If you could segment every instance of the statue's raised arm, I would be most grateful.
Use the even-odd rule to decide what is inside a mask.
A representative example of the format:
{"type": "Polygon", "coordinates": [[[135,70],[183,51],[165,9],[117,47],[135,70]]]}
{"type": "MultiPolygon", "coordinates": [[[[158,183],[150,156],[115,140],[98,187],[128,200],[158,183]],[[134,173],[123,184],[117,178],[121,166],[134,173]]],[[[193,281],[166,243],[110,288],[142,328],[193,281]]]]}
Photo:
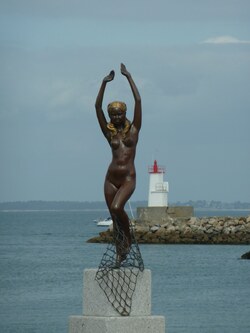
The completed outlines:
{"type": "Polygon", "coordinates": [[[107,121],[103,111],[102,105],[103,101],[104,91],[105,93],[106,84],[114,79],[115,73],[113,69],[103,80],[97,96],[95,105],[97,117],[99,122],[99,124],[104,135],[104,136],[108,138],[109,130],[108,132],[107,125],[107,121]]]}
{"type": "Polygon", "coordinates": [[[134,116],[132,124],[133,124],[138,131],[139,131],[141,127],[142,117],[141,98],[138,90],[131,75],[127,70],[124,64],[122,62],[121,65],[121,73],[127,78],[131,88],[135,101],[134,112],[134,116]]]}

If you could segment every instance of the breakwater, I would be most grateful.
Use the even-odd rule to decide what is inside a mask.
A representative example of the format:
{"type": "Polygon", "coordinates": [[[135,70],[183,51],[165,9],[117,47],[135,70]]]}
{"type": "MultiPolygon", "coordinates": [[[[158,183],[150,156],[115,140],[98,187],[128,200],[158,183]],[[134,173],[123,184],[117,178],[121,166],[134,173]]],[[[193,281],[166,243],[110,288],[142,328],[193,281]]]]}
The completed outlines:
{"type": "MultiPolygon", "coordinates": [[[[250,244],[250,216],[244,217],[226,217],[204,217],[200,218],[196,217],[186,218],[173,218],[169,217],[165,218],[158,223],[155,221],[145,223],[133,221],[133,227],[135,236],[138,243],[145,244],[250,244]]],[[[97,243],[107,243],[112,241],[113,233],[112,226],[107,231],[100,232],[99,236],[89,239],[88,242],[97,243]]]]}

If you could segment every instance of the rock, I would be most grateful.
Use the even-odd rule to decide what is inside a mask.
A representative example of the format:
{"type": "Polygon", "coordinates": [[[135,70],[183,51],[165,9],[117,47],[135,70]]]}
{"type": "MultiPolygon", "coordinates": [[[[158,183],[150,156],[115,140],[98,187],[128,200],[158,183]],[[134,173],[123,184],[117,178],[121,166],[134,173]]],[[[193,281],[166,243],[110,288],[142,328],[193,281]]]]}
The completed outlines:
{"type": "Polygon", "coordinates": [[[250,221],[248,224],[247,222],[244,226],[247,232],[249,230],[250,232],[250,221]]]}
{"type": "Polygon", "coordinates": [[[241,256],[241,259],[250,259],[250,251],[248,252],[247,252],[241,256]]]}
{"type": "Polygon", "coordinates": [[[240,225],[236,225],[234,229],[234,232],[237,233],[245,229],[244,228],[243,226],[239,224],[240,225]]]}
{"type": "Polygon", "coordinates": [[[145,233],[149,231],[149,227],[147,226],[136,226],[134,229],[135,232],[138,233],[145,233]]]}
{"type": "Polygon", "coordinates": [[[99,236],[95,237],[94,237],[86,241],[89,243],[101,243],[102,242],[99,236]]]}
{"type": "Polygon", "coordinates": [[[154,226],[150,228],[150,231],[153,233],[157,231],[157,229],[158,231],[160,227],[158,226],[154,226]]]}
{"type": "Polygon", "coordinates": [[[222,227],[219,223],[215,228],[215,231],[219,233],[223,230],[223,225],[222,227]]]}
{"type": "Polygon", "coordinates": [[[214,229],[213,228],[209,228],[204,232],[208,234],[213,234],[214,233],[214,229]]]}
{"type": "Polygon", "coordinates": [[[169,226],[166,230],[167,233],[175,233],[176,229],[174,226],[169,226]]]}
{"type": "Polygon", "coordinates": [[[208,222],[208,224],[212,226],[216,223],[217,223],[217,219],[213,217],[214,218],[211,218],[208,222]]]}
{"type": "Polygon", "coordinates": [[[190,228],[194,233],[197,232],[197,231],[199,227],[198,225],[190,225],[190,228]]]}
{"type": "Polygon", "coordinates": [[[190,225],[197,224],[198,220],[197,217],[191,217],[189,221],[189,223],[190,225]]]}

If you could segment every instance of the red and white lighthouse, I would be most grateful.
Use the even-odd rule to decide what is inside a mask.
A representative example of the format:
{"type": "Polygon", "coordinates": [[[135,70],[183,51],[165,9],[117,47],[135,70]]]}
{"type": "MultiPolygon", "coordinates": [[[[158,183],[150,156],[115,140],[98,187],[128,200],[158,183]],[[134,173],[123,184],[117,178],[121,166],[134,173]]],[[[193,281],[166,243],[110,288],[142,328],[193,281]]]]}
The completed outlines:
{"type": "Polygon", "coordinates": [[[158,165],[156,160],[155,159],[153,166],[150,166],[148,170],[149,174],[149,186],[148,203],[148,207],[167,207],[168,205],[168,197],[169,187],[168,182],[164,182],[165,167],[159,166],[158,165]]]}

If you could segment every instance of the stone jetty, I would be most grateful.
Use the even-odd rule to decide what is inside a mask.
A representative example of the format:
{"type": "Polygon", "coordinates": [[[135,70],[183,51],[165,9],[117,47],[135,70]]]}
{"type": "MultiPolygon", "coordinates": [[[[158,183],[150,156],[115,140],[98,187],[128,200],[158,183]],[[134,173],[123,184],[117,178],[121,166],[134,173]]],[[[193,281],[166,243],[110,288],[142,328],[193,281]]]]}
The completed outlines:
{"type": "MultiPolygon", "coordinates": [[[[165,217],[159,221],[148,221],[144,222],[140,221],[133,221],[133,229],[138,243],[143,244],[250,244],[250,216],[244,217],[226,217],[204,217],[200,218],[196,217],[182,218],[165,217]]],[[[89,239],[88,242],[97,243],[107,243],[112,241],[112,226],[107,230],[102,232],[96,237],[89,239]]]]}

